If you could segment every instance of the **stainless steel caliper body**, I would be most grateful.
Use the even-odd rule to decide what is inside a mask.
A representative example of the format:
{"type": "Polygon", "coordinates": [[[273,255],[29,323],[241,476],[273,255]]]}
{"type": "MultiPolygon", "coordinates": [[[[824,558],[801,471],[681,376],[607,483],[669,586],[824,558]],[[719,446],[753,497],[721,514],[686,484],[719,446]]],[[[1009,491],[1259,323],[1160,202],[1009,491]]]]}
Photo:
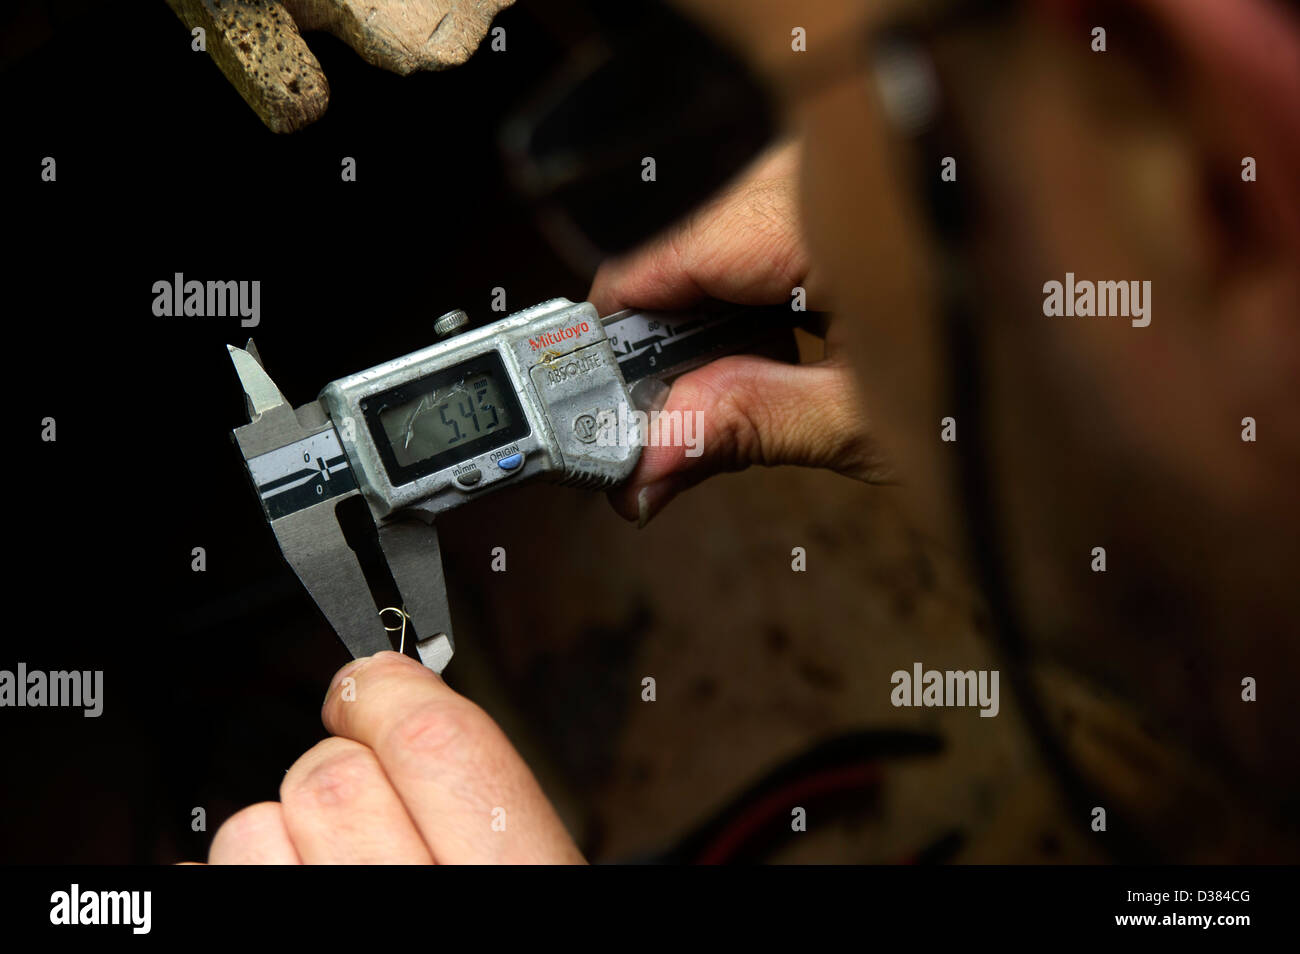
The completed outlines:
{"type": "Polygon", "coordinates": [[[612,487],[629,477],[642,451],[636,413],[660,406],[671,377],[791,327],[789,308],[706,307],[692,314],[621,313],[600,320],[593,305],[556,298],[470,331],[463,311],[448,313],[434,325],[441,342],[326,385],[317,400],[293,409],[269,377],[254,346],[228,348],[246,395],[250,423],[232,432],[284,556],[354,658],[393,648],[355,554],[345,538],[334,508],[359,492],[375,521],[381,548],[403,600],[422,663],[440,673],[453,655],[453,636],[434,517],[500,488],[536,477],[597,489],[612,487]]]}

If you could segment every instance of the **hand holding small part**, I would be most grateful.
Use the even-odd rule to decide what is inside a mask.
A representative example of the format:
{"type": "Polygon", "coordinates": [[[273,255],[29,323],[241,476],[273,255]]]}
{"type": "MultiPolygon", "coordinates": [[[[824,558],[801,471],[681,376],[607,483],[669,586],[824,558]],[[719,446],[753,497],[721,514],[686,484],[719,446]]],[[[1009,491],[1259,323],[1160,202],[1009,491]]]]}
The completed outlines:
{"type": "Polygon", "coordinates": [[[498,726],[481,708],[450,689],[440,677],[404,654],[383,652],[347,664],[333,679],[322,710],[323,723],[332,735],[309,749],[287,771],[280,787],[280,801],[254,804],[229,817],[214,836],[209,855],[210,864],[581,864],[584,859],[526,764],[498,726]]]}

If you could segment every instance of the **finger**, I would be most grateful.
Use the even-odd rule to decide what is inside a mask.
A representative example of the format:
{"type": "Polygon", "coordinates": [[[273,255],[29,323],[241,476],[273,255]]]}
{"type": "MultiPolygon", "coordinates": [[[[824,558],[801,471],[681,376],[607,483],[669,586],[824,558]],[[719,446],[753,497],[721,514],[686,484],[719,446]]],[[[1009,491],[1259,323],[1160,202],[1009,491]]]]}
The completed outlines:
{"type": "Polygon", "coordinates": [[[732,356],[680,377],[673,385],[662,413],[648,421],[647,445],[628,483],[609,494],[618,514],[643,525],[679,493],[715,473],[757,465],[794,465],[829,468],[861,480],[881,482],[889,476],[872,440],[849,368],[834,362],[797,366],[752,356],[732,356]]]}
{"type": "Polygon", "coordinates": [[[323,708],[323,721],[330,732],[356,741],[372,749],[438,863],[581,863],[582,858],[527,766],[494,722],[479,707],[455,693],[436,674],[404,655],[383,651],[344,668],[336,676],[323,708]],[[338,685],[346,674],[353,680],[346,702],[338,685]]]}
{"type": "Polygon", "coordinates": [[[794,287],[805,283],[809,270],[809,257],[803,243],[797,211],[797,153],[794,144],[787,144],[764,156],[753,169],[725,193],[639,250],[602,264],[595,277],[588,298],[604,316],[625,308],[671,310],[685,307],[707,297],[743,304],[771,304],[788,300],[794,287]]]}
{"type": "Polygon", "coordinates": [[[302,864],[286,828],[280,804],[275,802],[263,802],[245,808],[230,817],[216,832],[209,853],[209,864],[217,865],[238,864],[302,864]]]}
{"type": "Polygon", "coordinates": [[[285,826],[303,864],[431,864],[432,856],[375,756],[367,747],[349,739],[333,737],[316,744],[292,765],[281,785],[280,792],[285,826]]]}

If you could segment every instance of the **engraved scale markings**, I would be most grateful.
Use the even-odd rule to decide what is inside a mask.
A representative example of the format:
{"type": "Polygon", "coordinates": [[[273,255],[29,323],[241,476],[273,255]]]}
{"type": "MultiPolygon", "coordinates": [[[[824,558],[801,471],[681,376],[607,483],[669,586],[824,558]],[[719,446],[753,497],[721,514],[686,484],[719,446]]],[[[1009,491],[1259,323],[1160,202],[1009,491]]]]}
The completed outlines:
{"type": "Polygon", "coordinates": [[[273,520],[353,490],[357,486],[334,428],[329,428],[311,436],[260,455],[248,461],[248,469],[268,517],[273,520]]]}

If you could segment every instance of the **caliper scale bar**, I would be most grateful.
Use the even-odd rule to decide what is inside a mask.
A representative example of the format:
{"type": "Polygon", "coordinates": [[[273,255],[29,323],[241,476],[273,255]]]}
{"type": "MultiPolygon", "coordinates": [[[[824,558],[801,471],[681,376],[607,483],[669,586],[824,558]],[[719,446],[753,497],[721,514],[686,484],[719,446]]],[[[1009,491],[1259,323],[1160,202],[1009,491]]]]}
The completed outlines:
{"type": "MultiPolygon", "coordinates": [[[[354,658],[393,648],[373,601],[365,575],[339,524],[335,510],[339,502],[360,493],[333,425],[318,401],[293,410],[264,370],[251,340],[246,351],[227,346],[246,394],[250,423],[233,432],[266,516],[288,563],[354,658]]],[[[423,664],[441,673],[454,651],[436,528],[414,517],[385,523],[378,528],[379,541],[416,632],[433,635],[416,643],[423,664]]]]}
{"type": "Polygon", "coordinates": [[[789,330],[799,316],[787,306],[747,307],[711,303],[690,314],[624,310],[602,320],[625,381],[630,388],[647,377],[666,382],[724,355],[752,350],[757,343],[789,330]]]}

